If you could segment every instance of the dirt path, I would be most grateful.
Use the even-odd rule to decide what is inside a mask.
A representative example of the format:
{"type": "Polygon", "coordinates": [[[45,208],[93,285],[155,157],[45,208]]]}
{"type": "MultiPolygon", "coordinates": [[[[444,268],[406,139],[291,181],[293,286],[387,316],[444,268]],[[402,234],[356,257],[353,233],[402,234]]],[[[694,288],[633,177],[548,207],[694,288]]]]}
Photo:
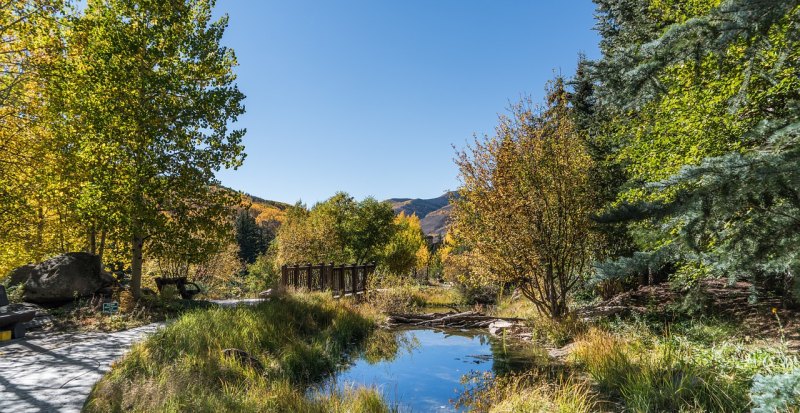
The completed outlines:
{"type": "MultiPolygon", "coordinates": [[[[131,346],[164,325],[164,323],[155,323],[145,326],[112,333],[61,333],[38,338],[16,340],[0,345],[0,412],[18,413],[39,412],[80,412],[93,386],[110,368],[112,363],[123,356],[131,346]]],[[[224,307],[256,303],[260,300],[227,300],[216,302],[224,307]]]]}

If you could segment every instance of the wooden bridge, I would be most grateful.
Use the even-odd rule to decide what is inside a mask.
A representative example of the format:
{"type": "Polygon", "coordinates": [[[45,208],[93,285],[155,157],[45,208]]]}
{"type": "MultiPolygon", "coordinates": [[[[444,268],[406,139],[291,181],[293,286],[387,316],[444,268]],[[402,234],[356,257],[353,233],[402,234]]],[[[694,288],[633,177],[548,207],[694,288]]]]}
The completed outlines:
{"type": "Polygon", "coordinates": [[[334,297],[339,297],[364,294],[368,287],[368,277],[374,272],[376,265],[372,263],[360,265],[354,264],[345,265],[323,264],[285,265],[281,266],[281,282],[283,286],[312,291],[331,291],[334,297]]]}

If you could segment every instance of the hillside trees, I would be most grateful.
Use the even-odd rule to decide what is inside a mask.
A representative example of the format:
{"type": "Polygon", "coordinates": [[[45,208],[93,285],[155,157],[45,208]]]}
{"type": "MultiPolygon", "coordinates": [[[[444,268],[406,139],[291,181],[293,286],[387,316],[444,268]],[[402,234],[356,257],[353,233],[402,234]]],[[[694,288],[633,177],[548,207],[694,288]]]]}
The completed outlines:
{"type": "Polygon", "coordinates": [[[223,167],[236,168],[243,159],[242,130],[229,130],[227,125],[243,112],[242,95],[234,83],[235,56],[232,51],[219,44],[228,19],[211,20],[212,0],[161,1],[147,0],[88,1],[84,16],[76,22],[72,40],[75,53],[70,80],[70,116],[78,133],[70,146],[90,169],[86,184],[107,208],[113,211],[120,236],[128,239],[132,292],[139,295],[143,254],[147,243],[152,254],[171,254],[191,263],[199,261],[220,245],[217,240],[229,232],[228,213],[237,200],[231,193],[215,188],[214,172],[223,167]]]}
{"type": "Polygon", "coordinates": [[[467,151],[459,153],[457,160],[462,183],[453,211],[453,235],[465,251],[461,255],[469,261],[471,276],[497,283],[512,283],[543,313],[556,319],[566,314],[569,295],[579,286],[589,265],[592,239],[590,217],[594,204],[588,172],[593,164],[576,129],[563,82],[558,78],[547,90],[547,105],[539,110],[524,102],[514,106],[509,116],[501,118],[494,136],[478,141],[467,151]]]}

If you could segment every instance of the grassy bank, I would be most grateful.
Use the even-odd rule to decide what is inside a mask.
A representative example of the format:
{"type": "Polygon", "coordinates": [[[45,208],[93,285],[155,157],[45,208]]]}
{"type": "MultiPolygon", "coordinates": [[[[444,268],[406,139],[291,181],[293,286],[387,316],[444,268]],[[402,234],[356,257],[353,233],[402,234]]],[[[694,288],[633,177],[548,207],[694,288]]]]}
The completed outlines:
{"type": "Polygon", "coordinates": [[[325,294],[303,294],[263,303],[257,306],[232,309],[213,309],[192,311],[138,345],[96,385],[85,407],[88,412],[154,411],[167,412],[173,411],[212,412],[230,411],[243,412],[380,412],[388,410],[376,392],[366,389],[354,390],[345,394],[329,394],[316,398],[306,396],[307,385],[332,372],[347,354],[363,345],[376,327],[374,316],[344,302],[335,301],[325,294]],[[243,351],[237,356],[225,355],[224,349],[237,349],[243,351]]]}
{"type": "Polygon", "coordinates": [[[528,411],[537,412],[565,411],[576,412],[608,411],[655,412],[796,412],[800,411],[800,358],[779,339],[756,340],[747,335],[741,325],[720,319],[691,319],[669,324],[648,322],[641,318],[602,320],[586,325],[570,341],[565,357],[552,361],[545,373],[533,371],[516,376],[489,379],[464,399],[463,403],[477,411],[500,412],[528,411]]]}

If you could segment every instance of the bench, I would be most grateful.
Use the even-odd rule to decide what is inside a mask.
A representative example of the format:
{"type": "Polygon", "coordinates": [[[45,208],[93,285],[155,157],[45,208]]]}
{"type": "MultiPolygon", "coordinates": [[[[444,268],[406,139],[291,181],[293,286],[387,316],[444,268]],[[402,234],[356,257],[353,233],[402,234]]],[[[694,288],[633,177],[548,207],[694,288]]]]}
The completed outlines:
{"type": "Polygon", "coordinates": [[[154,280],[160,294],[163,287],[167,285],[176,285],[182,299],[191,300],[196,295],[202,292],[202,290],[196,283],[187,281],[187,277],[156,277],[154,280]]]}
{"type": "MultiPolygon", "coordinates": [[[[12,334],[12,339],[20,338],[24,338],[26,328],[24,323],[31,321],[35,315],[35,311],[22,311],[18,312],[8,312],[0,313],[0,330],[11,330],[12,334]]],[[[6,291],[4,286],[0,285],[0,307],[8,306],[9,302],[6,291]]]]}

